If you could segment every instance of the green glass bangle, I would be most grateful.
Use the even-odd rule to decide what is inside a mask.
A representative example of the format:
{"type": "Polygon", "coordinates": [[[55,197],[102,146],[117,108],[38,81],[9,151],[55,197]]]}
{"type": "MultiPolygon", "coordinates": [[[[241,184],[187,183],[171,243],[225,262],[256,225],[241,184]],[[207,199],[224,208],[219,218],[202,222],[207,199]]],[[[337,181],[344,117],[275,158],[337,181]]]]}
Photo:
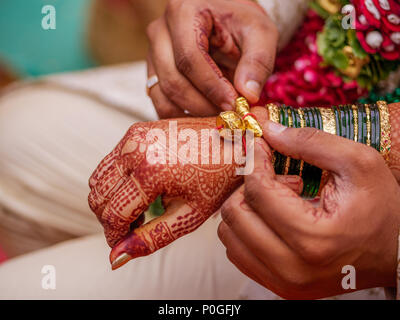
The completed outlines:
{"type": "MultiPolygon", "coordinates": [[[[305,182],[305,186],[303,192],[305,197],[309,198],[313,198],[316,193],[317,187],[316,177],[317,175],[316,168],[308,163],[304,163],[303,176],[307,178],[305,182]]],[[[319,129],[320,125],[317,113],[315,109],[316,108],[308,108],[308,114],[310,118],[310,124],[312,124],[312,127],[319,129]]]]}
{"type": "Polygon", "coordinates": [[[343,107],[344,106],[339,106],[340,115],[341,121],[341,127],[342,137],[347,138],[348,135],[347,130],[347,125],[346,120],[345,111],[343,107]]]}
{"type": "Polygon", "coordinates": [[[341,128],[340,113],[337,106],[335,106],[332,108],[335,116],[336,128],[336,132],[337,136],[342,136],[341,128]]]}
{"type": "MultiPolygon", "coordinates": [[[[295,159],[292,158],[290,164],[288,174],[291,175],[299,175],[300,173],[300,164],[301,160],[295,159]]],[[[299,128],[301,127],[300,116],[297,110],[291,107],[288,108],[290,108],[293,121],[293,127],[295,128],[299,128]]]]}
{"type": "Polygon", "coordinates": [[[350,123],[351,121],[349,109],[347,105],[346,104],[343,108],[345,114],[346,122],[346,138],[349,139],[350,139],[351,133],[351,127],[350,123]]]}
{"type": "Polygon", "coordinates": [[[365,105],[363,104],[361,104],[361,108],[362,114],[363,116],[361,126],[362,124],[362,140],[360,140],[361,143],[366,144],[367,142],[367,135],[366,114],[365,105]]]}
{"type": "Polygon", "coordinates": [[[354,140],[354,133],[355,135],[354,128],[354,117],[352,107],[351,105],[348,105],[346,106],[348,111],[349,117],[349,126],[350,124],[349,138],[350,140],[354,140]]]}
{"type": "Polygon", "coordinates": [[[371,148],[372,146],[375,150],[376,148],[376,110],[373,105],[372,103],[369,107],[370,109],[370,113],[371,131],[371,148]]]}
{"type": "MultiPolygon", "coordinates": [[[[279,175],[281,175],[284,173],[284,169],[286,157],[278,152],[275,152],[275,173],[279,175]]],[[[280,108],[279,116],[280,124],[287,126],[285,111],[286,106],[285,105],[281,105],[280,108]]]]}
{"type": "Polygon", "coordinates": [[[381,136],[380,121],[380,113],[377,104],[374,104],[375,114],[375,143],[377,151],[381,152],[380,151],[380,140],[381,136]]]}
{"type": "MultiPolygon", "coordinates": [[[[302,175],[303,181],[303,187],[302,196],[308,198],[310,197],[310,191],[312,179],[311,180],[310,173],[311,165],[305,162],[304,162],[302,175]]],[[[305,121],[305,126],[308,127],[314,127],[314,118],[309,108],[305,108],[301,109],[303,110],[305,121]]]]}
{"type": "MultiPolygon", "coordinates": [[[[313,170],[313,175],[312,173],[313,181],[313,187],[311,191],[311,197],[314,198],[318,194],[320,186],[322,174],[322,170],[318,167],[312,166],[313,170]]],[[[313,108],[317,119],[317,129],[321,130],[323,129],[323,125],[322,118],[319,108],[313,108]]]]}

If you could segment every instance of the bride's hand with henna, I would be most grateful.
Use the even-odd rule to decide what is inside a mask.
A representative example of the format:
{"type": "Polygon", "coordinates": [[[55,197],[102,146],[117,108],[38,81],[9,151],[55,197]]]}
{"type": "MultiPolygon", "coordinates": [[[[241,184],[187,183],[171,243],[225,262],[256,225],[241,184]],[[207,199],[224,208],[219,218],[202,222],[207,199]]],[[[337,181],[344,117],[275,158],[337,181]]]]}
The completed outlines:
{"type": "Polygon", "coordinates": [[[150,48],[147,60],[148,64],[148,76],[158,75],[159,83],[150,89],[150,95],[160,118],[183,117],[185,109],[193,116],[206,116],[215,115],[221,110],[231,110],[239,93],[253,103],[258,101],[263,85],[273,69],[278,39],[277,29],[263,9],[257,4],[251,1],[243,0],[171,0],[163,16],[149,25],[147,32],[150,48]]]}
{"type": "MultiPolygon", "coordinates": [[[[171,132],[175,120],[140,123],[133,125],[112,152],[104,158],[92,175],[89,181],[91,191],[89,195],[89,204],[103,226],[109,246],[114,246],[110,258],[112,263],[125,252],[132,258],[147,255],[165,246],[176,239],[193,231],[215,212],[242,181],[242,176],[236,176],[237,163],[226,163],[224,156],[224,144],[215,129],[211,131],[218,141],[217,149],[213,150],[211,138],[207,135],[203,138],[200,130],[216,128],[216,118],[185,118],[176,120],[177,133],[171,132]],[[158,195],[162,195],[166,212],[161,216],[137,228],[130,232],[131,223],[140,220],[143,213],[158,195]],[[149,156],[148,150],[151,145],[158,147],[161,155],[164,150],[166,163],[155,163],[149,156]],[[198,164],[184,164],[181,159],[186,151],[197,153],[198,164]],[[149,133],[152,129],[165,134],[166,141],[158,140],[157,145],[149,133]],[[207,157],[207,152],[203,148],[205,144],[205,139],[209,139],[208,160],[217,164],[206,164],[200,157],[207,157]],[[177,144],[177,149],[169,146],[169,134],[177,144]],[[174,156],[177,152],[180,158],[174,161],[174,156]],[[125,236],[127,237],[117,245],[115,244],[125,236]]],[[[299,192],[302,187],[301,177],[295,176],[282,176],[277,179],[299,192]]],[[[259,119],[266,119],[267,115],[265,108],[254,108],[253,111],[259,119]]],[[[118,268],[120,262],[112,266],[118,268]]],[[[242,145],[239,151],[242,155],[242,145]]],[[[234,153],[230,149],[229,154],[234,153]]]]}

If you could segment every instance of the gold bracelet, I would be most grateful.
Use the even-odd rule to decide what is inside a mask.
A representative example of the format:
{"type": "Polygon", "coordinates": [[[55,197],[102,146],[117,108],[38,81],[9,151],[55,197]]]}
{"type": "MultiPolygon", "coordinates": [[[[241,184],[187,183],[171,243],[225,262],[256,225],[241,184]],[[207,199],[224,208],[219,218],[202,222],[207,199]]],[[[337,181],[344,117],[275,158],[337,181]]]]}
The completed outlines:
{"type": "Polygon", "coordinates": [[[266,106],[268,110],[269,116],[269,120],[270,120],[276,123],[280,123],[279,118],[279,110],[278,106],[272,103],[268,104],[266,106]]]}
{"type": "MultiPolygon", "coordinates": [[[[293,117],[292,110],[289,108],[287,108],[288,120],[288,125],[289,127],[293,127],[293,117]]],[[[291,161],[291,158],[288,156],[287,155],[284,171],[284,175],[288,175],[290,165],[291,161]]]]}
{"type": "Polygon", "coordinates": [[[352,105],[352,109],[354,121],[353,123],[354,129],[354,141],[357,142],[358,142],[358,109],[356,105],[352,105]]]}
{"type": "Polygon", "coordinates": [[[336,135],[336,125],[335,116],[333,111],[332,108],[318,108],[319,111],[321,115],[323,124],[323,131],[331,134],[336,135]]]}
{"type": "Polygon", "coordinates": [[[367,137],[366,142],[368,146],[371,146],[371,116],[370,109],[369,105],[366,104],[365,106],[366,116],[367,135],[367,137]]]}
{"type": "Polygon", "coordinates": [[[377,103],[379,111],[380,117],[380,127],[381,131],[380,148],[380,152],[384,158],[388,163],[389,159],[389,154],[391,147],[391,129],[388,106],[386,102],[384,101],[378,101],[377,103]]]}

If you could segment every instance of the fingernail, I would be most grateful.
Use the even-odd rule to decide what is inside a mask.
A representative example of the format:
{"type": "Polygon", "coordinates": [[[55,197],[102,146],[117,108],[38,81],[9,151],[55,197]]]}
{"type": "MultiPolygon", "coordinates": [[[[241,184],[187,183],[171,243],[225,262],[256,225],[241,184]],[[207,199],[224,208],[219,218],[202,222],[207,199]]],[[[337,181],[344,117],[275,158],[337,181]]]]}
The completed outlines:
{"type": "Polygon", "coordinates": [[[230,111],[234,109],[232,105],[228,103],[222,103],[221,106],[222,109],[226,111],[230,111]]]}
{"type": "Polygon", "coordinates": [[[115,259],[112,263],[111,266],[112,266],[112,270],[115,270],[119,268],[125,264],[133,258],[128,254],[127,253],[123,253],[115,259]]]}
{"type": "Polygon", "coordinates": [[[259,97],[261,89],[261,86],[259,82],[252,80],[248,80],[245,85],[248,90],[254,95],[258,97],[259,97]]]}
{"type": "Polygon", "coordinates": [[[279,134],[283,132],[286,128],[286,127],[280,124],[276,123],[272,121],[268,121],[268,129],[271,133],[275,134],[279,134]]]}

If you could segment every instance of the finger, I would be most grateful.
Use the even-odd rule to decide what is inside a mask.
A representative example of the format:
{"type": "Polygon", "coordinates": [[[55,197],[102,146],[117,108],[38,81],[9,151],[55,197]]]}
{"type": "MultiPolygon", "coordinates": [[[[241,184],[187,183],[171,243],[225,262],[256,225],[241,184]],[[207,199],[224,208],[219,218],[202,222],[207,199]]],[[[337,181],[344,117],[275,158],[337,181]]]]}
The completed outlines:
{"type": "Polygon", "coordinates": [[[277,181],[288,187],[296,193],[299,194],[301,194],[303,190],[303,181],[301,177],[296,175],[277,175],[276,177],[277,181]]]}
{"type": "Polygon", "coordinates": [[[213,29],[213,18],[210,11],[199,9],[189,1],[181,4],[180,10],[169,10],[173,13],[167,15],[167,23],[171,36],[173,44],[175,61],[178,70],[189,79],[192,84],[215,105],[225,110],[233,110],[234,106],[234,102],[238,95],[232,84],[225,77],[209,53],[209,38],[213,29]],[[187,19],[188,16],[195,18],[191,19],[187,19]]]}
{"type": "MultiPolygon", "coordinates": [[[[155,84],[152,88],[149,89],[149,95],[153,102],[153,104],[160,119],[171,118],[179,118],[187,116],[183,110],[177,106],[172,103],[164,94],[161,90],[159,84],[155,84]]],[[[147,67],[148,77],[150,77],[156,74],[153,64],[150,57],[148,55],[147,63],[147,67]]]]}
{"type": "Polygon", "coordinates": [[[125,175],[125,169],[120,161],[116,160],[107,170],[94,186],[92,187],[88,197],[89,205],[92,210],[96,214],[99,218],[106,204],[114,195],[119,189],[129,178],[129,177],[125,175]]]}
{"type": "Polygon", "coordinates": [[[358,172],[363,165],[361,162],[365,161],[365,157],[369,156],[371,148],[356,142],[312,128],[303,128],[299,129],[291,128],[287,128],[271,121],[260,122],[263,128],[263,137],[272,148],[283,154],[296,159],[301,159],[315,166],[332,172],[338,175],[346,175],[351,176],[358,172]]]}
{"type": "Polygon", "coordinates": [[[133,231],[128,235],[113,248],[110,254],[110,261],[114,270],[120,267],[132,259],[139,257],[148,255],[169,244],[178,238],[187,234],[198,228],[205,220],[204,216],[195,210],[190,205],[180,202],[172,202],[166,209],[165,213],[162,216],[150,221],[139,228],[133,231]]]}
{"type": "MultiPolygon", "coordinates": [[[[257,258],[273,272],[278,273],[282,267],[282,261],[288,262],[296,260],[292,251],[273,230],[271,230],[262,218],[252,210],[245,200],[244,193],[244,187],[240,187],[221,207],[221,216],[224,222],[257,258]]],[[[219,229],[219,237],[223,243],[228,242],[224,239],[227,235],[222,232],[225,231],[219,229]]]]}
{"type": "Polygon", "coordinates": [[[103,176],[105,172],[107,172],[114,162],[120,155],[122,146],[122,142],[123,138],[113,150],[112,152],[111,152],[105,157],[103,159],[96,168],[94,172],[92,174],[89,179],[89,187],[92,188],[98,183],[99,179],[103,176]]]}
{"type": "Polygon", "coordinates": [[[193,116],[210,116],[218,113],[218,109],[209,101],[188,81],[186,77],[181,74],[176,67],[171,39],[164,19],[160,19],[149,27],[148,34],[150,41],[150,51],[155,72],[160,80],[160,87],[165,96],[173,103],[178,106],[183,110],[187,110],[193,116]]]}
{"type": "MultiPolygon", "coordinates": [[[[240,32],[239,45],[242,51],[242,55],[237,67],[235,74],[234,83],[236,89],[252,103],[256,103],[259,99],[263,87],[267,79],[272,73],[274,68],[278,39],[278,33],[274,25],[266,18],[262,19],[255,19],[255,23],[247,24],[245,28],[240,32]]],[[[261,11],[259,14],[262,15],[261,11]]]]}
{"type": "Polygon", "coordinates": [[[328,234],[330,223],[325,219],[318,219],[321,215],[325,213],[325,208],[317,208],[307,201],[303,200],[299,195],[288,187],[277,180],[271,162],[271,155],[270,150],[266,142],[262,139],[257,139],[254,149],[254,169],[252,174],[245,176],[245,196],[246,202],[260,217],[269,226],[294,250],[304,250],[300,247],[305,243],[304,239],[308,239],[310,234],[328,234]]]}
{"type": "Polygon", "coordinates": [[[108,201],[99,219],[103,226],[108,244],[112,247],[124,236],[129,232],[131,223],[137,219],[148,207],[156,198],[158,194],[157,190],[153,190],[150,192],[144,192],[139,182],[134,177],[130,177],[115,193],[110,201],[108,201]]]}
{"type": "Polygon", "coordinates": [[[277,277],[257,257],[251,253],[251,251],[236,235],[227,225],[223,220],[218,227],[218,232],[221,241],[226,248],[226,253],[229,260],[243,273],[253,280],[279,295],[279,285],[277,277]]]}

